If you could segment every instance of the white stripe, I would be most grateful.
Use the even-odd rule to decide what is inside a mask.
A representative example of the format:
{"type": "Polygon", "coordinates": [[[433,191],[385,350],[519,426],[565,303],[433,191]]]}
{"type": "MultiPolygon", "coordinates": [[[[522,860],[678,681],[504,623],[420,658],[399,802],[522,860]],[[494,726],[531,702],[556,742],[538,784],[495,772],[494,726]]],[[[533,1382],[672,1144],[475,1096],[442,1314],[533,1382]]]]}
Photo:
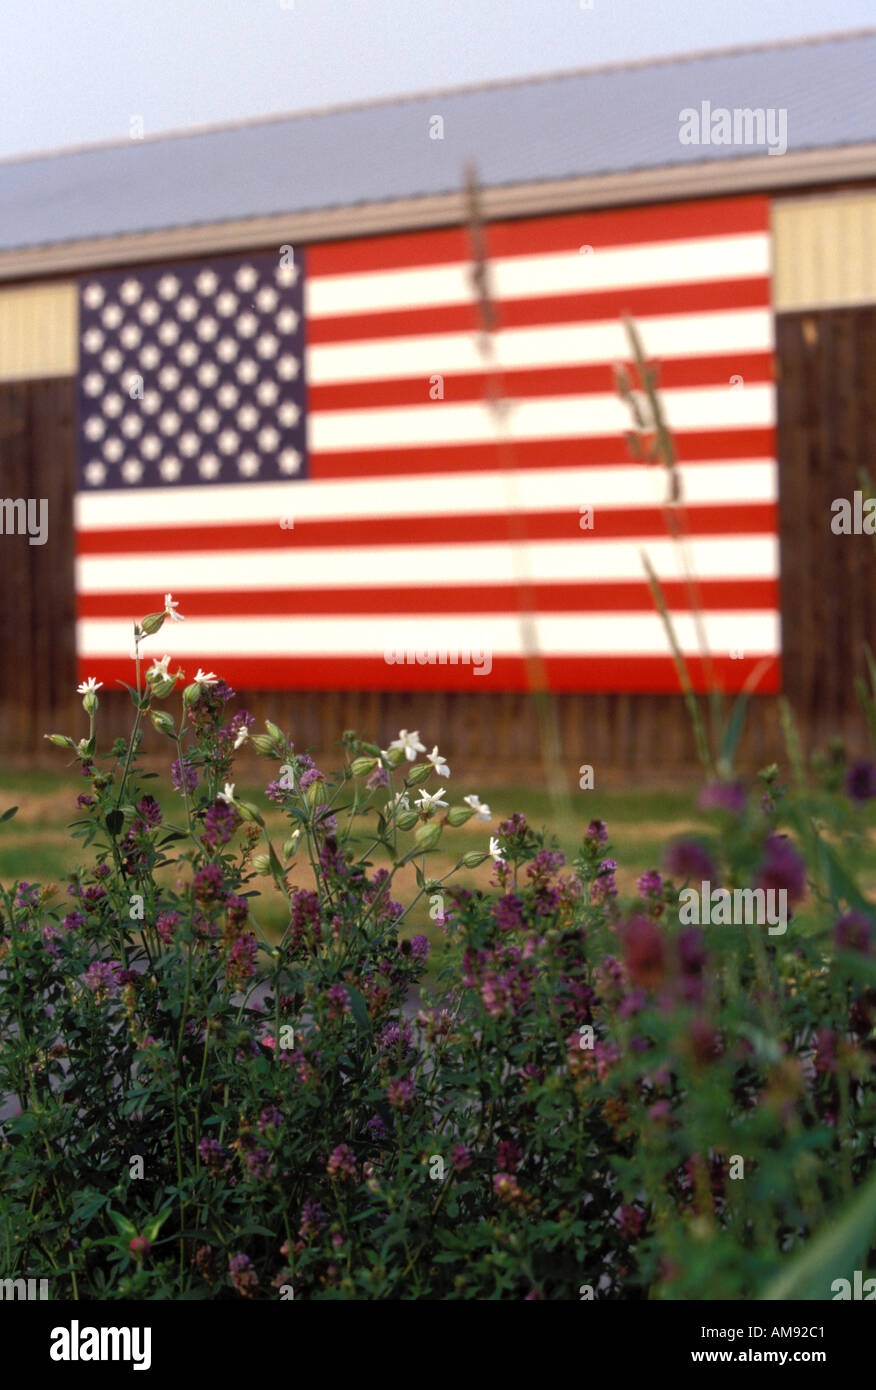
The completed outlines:
{"type": "MultiPolygon", "coordinates": [[[[428,399],[430,376],[482,371],[485,366],[475,333],[437,333],[314,345],[305,352],[307,380],[312,385],[344,382],[423,377],[423,400],[428,399]]],[[[659,358],[689,358],[715,354],[772,352],[774,344],[774,325],[770,308],[750,309],[654,316],[636,323],[646,355],[659,358]]],[[[507,369],[606,363],[629,358],[629,345],[623,323],[616,319],[502,330],[493,336],[496,366],[507,369]]]]}
{"type": "MultiPolygon", "coordinates": [[[[769,274],[769,234],[765,231],[724,236],[601,247],[594,245],[591,253],[581,253],[579,243],[565,251],[488,259],[489,293],[498,300],[681,283],[723,281],[769,274]]],[[[305,305],[308,318],[410,308],[417,305],[449,305],[470,302],[474,297],[471,262],[308,277],[305,282],[305,305]]],[[[582,242],[587,242],[586,222],[582,219],[582,242]]]]}
{"type": "MultiPolygon", "coordinates": [[[[185,614],[185,591],[206,592],[223,589],[251,592],[266,588],[300,589],[385,586],[391,589],[418,584],[465,589],[466,585],[512,583],[526,577],[542,582],[579,582],[597,585],[606,580],[644,580],[640,551],[645,550],[661,579],[684,577],[677,544],[665,537],[598,540],[598,532],[581,532],[577,514],[570,514],[571,540],[516,544],[497,542],[454,545],[450,526],[446,543],[421,545],[413,532],[409,544],[380,547],[344,547],[294,550],[294,530],[288,532],[288,548],[265,551],[174,552],[127,556],[82,556],[76,560],[77,593],[92,594],[155,591],[156,600],[170,589],[185,614]]],[[[778,538],[772,534],[696,537],[688,544],[693,572],[699,578],[776,578],[779,572],[778,538]]]]}
{"type": "MultiPolygon", "coordinates": [[[[446,511],[450,517],[506,511],[540,512],[567,509],[573,512],[581,506],[633,509],[663,504],[668,494],[665,469],[641,464],[612,467],[529,469],[518,472],[462,472],[449,479],[440,475],[362,479],[356,478],[286,484],[274,483],[221,487],[82,493],[75,497],[76,528],[85,531],[112,531],[155,526],[185,529],[191,525],[260,523],[277,526],[281,518],[295,521],[375,517],[385,518],[435,515],[446,511]]],[[[778,469],[771,459],[716,461],[679,467],[684,501],[689,505],[776,501],[778,469]]]]}
{"type": "MultiPolygon", "coordinates": [[[[521,654],[524,650],[520,619],[514,614],[472,617],[458,616],[403,620],[389,617],[250,618],[244,623],[223,619],[201,619],[162,629],[160,647],[176,661],[213,652],[229,655],[381,655],[400,646],[415,648],[485,648],[494,654],[521,654]]],[[[535,619],[535,638],[542,653],[599,655],[667,655],[671,654],[659,613],[612,614],[542,615],[535,619]]],[[[741,647],[746,656],[779,652],[779,618],[777,612],[715,612],[705,616],[707,642],[714,653],[741,647]]],[[[85,620],[78,624],[78,651],[85,657],[127,654],[131,643],[131,624],[122,620],[85,620]]],[[[688,612],[673,615],[679,642],[686,653],[698,653],[697,637],[693,617],[688,612]]],[[[215,659],[221,676],[221,656],[215,659]]]]}
{"type": "MultiPolygon", "coordinates": [[[[310,416],[309,446],[314,452],[357,451],[430,445],[488,443],[497,439],[497,425],[486,402],[456,404],[445,400],[417,406],[327,412],[310,416]]],[[[625,403],[612,393],[581,396],[546,397],[510,402],[504,427],[508,438],[515,441],[590,437],[616,434],[631,427],[630,413],[625,403]]],[[[686,388],[662,392],[661,402],[666,423],[673,430],[766,427],[774,422],[774,393],[772,385],[756,385],[735,391],[727,387],[686,388]]]]}

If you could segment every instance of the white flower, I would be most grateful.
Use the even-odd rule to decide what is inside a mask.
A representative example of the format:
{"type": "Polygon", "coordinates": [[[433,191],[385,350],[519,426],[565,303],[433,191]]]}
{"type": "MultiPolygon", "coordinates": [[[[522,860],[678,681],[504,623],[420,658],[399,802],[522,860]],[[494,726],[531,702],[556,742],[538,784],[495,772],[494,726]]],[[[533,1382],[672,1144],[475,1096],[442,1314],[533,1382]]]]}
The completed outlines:
{"type": "Polygon", "coordinates": [[[204,673],[200,666],[194,678],[194,683],[208,685],[217,683],[218,679],[214,673],[204,673]]]}
{"type": "Polygon", "coordinates": [[[418,730],[410,733],[403,728],[399,733],[398,739],[390,743],[390,749],[402,749],[409,761],[414,761],[417,752],[425,752],[425,745],[420,741],[418,730]]]}
{"type": "Polygon", "coordinates": [[[432,765],[436,773],[440,777],[448,777],[452,774],[443,757],[439,754],[437,745],[433,747],[432,752],[427,755],[428,760],[432,765]]]}
{"type": "Polygon", "coordinates": [[[146,672],[147,679],[152,680],[164,680],[169,679],[169,673],[168,666],[171,659],[169,655],[165,655],[159,662],[156,658],[146,672]]]}
{"type": "Polygon", "coordinates": [[[394,810],[410,810],[409,795],[408,791],[403,791],[396,794],[392,802],[388,805],[387,809],[391,811],[394,810]]]}
{"type": "Polygon", "coordinates": [[[165,615],[175,622],[184,621],[184,616],[176,612],[178,605],[172,598],[172,594],[166,592],[165,597],[165,615]]]}
{"type": "Polygon", "coordinates": [[[505,862],[499,843],[499,840],[495,837],[491,837],[489,849],[491,854],[495,861],[501,863],[505,862]]]}
{"type": "Polygon", "coordinates": [[[231,783],[226,782],[224,791],[217,794],[217,799],[230,804],[234,803],[235,793],[235,785],[231,783]]]}
{"type": "Polygon", "coordinates": [[[238,731],[232,748],[235,750],[239,749],[248,738],[249,734],[247,727],[244,724],[238,731]]]}
{"type": "Polygon", "coordinates": [[[103,682],[98,682],[93,676],[84,681],[77,686],[78,693],[82,694],[95,693],[98,689],[102,687],[103,682]]]}
{"type": "Polygon", "coordinates": [[[473,794],[463,798],[465,804],[469,806],[477,815],[480,819],[487,820],[491,819],[491,811],[487,804],[480,801],[477,795],[473,794]]]}
{"type": "Polygon", "coordinates": [[[430,794],[423,789],[419,798],[414,804],[425,814],[432,811],[439,806],[447,807],[448,803],[440,799],[445,788],[439,787],[434,794],[430,794]]]}

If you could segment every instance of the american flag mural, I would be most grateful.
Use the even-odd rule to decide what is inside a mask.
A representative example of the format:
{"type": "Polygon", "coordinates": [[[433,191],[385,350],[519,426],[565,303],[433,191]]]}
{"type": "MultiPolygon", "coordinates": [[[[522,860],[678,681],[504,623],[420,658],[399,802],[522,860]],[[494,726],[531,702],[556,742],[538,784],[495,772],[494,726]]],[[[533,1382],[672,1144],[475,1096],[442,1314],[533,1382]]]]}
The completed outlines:
{"type": "Polygon", "coordinates": [[[215,670],[241,688],[527,688],[527,640],[535,639],[551,688],[569,691],[676,691],[679,682],[640,558],[646,551],[660,579],[696,683],[704,680],[690,595],[666,518],[667,477],[661,468],[633,462],[624,437],[631,417],[616,393],[613,364],[630,357],[621,315],[633,316],[648,357],[660,363],[659,389],[678,450],[684,502],[680,513],[715,668],[726,689],[738,689],[756,667],[768,664],[758,689],[780,689],[779,573],[768,198],[748,197],[490,223],[485,233],[497,317],[493,348],[507,407],[502,441],[486,396],[488,383],[466,229],[432,230],[83,276],[80,289],[79,464],[76,505],[78,648],[81,673],[109,681],[128,676],[132,624],[171,591],[187,621],[164,629],[160,641],[182,665],[215,670]],[[593,508],[593,529],[581,529],[585,508],[593,508]],[[489,651],[489,669],[468,658],[489,651]]]}

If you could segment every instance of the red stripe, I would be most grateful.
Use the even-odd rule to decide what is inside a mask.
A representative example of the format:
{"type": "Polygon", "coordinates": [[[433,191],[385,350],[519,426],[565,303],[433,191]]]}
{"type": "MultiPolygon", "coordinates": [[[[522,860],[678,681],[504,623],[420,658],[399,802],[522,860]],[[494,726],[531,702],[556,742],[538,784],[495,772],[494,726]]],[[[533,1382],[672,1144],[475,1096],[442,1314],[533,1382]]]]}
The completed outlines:
{"type": "MultiPolygon", "coordinates": [[[[626,314],[637,319],[656,315],[709,313],[724,310],[771,307],[769,277],[753,277],[734,280],[614,289],[530,298],[500,300],[496,306],[498,330],[556,324],[616,320],[626,314]]],[[[465,303],[314,317],[308,317],[306,334],[308,346],[339,342],[446,333],[479,331],[480,317],[474,298],[465,303]]]]}
{"type": "MultiPolygon", "coordinates": [[[[312,549],[411,545],[412,555],[426,545],[442,547],[518,540],[543,541],[600,539],[664,537],[667,533],[666,518],[661,507],[595,509],[593,531],[581,532],[578,506],[587,505],[585,498],[563,511],[427,516],[340,518],[295,521],[293,529],[281,529],[279,518],[275,521],[199,525],[193,524],[77,532],[76,545],[78,555],[164,553],[221,550],[250,551],[288,549],[312,549]]],[[[694,505],[678,510],[679,523],[690,535],[774,534],[777,528],[777,507],[772,503],[694,505]]]]}
{"type": "MultiPolygon", "coordinates": [[[[487,372],[461,373],[443,376],[443,401],[448,402],[477,401],[485,398],[487,384],[492,378],[505,397],[514,400],[554,396],[585,396],[589,394],[615,394],[616,380],[612,365],[607,363],[506,370],[493,378],[487,372]]],[[[732,376],[740,375],[747,384],[759,384],[773,381],[773,357],[769,352],[662,360],[658,364],[658,385],[661,390],[708,386],[728,386],[732,376]]],[[[430,400],[431,376],[404,379],[378,379],[309,386],[309,406],[312,412],[427,404],[430,400]]],[[[635,379],[632,362],[626,362],[631,379],[635,379]]]]}
{"type": "MultiPolygon", "coordinates": [[[[514,656],[493,656],[491,674],[478,676],[471,666],[387,665],[382,657],[313,655],[246,657],[217,657],[216,652],[185,658],[184,670],[192,676],[198,667],[215,670],[238,691],[275,690],[471,690],[489,693],[503,690],[526,691],[531,687],[525,659],[514,656]]],[[[671,657],[619,656],[576,657],[556,655],[542,658],[550,689],[555,692],[593,692],[680,693],[678,676],[671,657]]],[[[79,658],[78,667],[81,681],[92,675],[109,687],[118,681],[131,682],[132,666],[130,659],[116,656],[79,658]]],[[[718,655],[711,666],[723,690],[738,691],[760,662],[758,657],[746,656],[739,659],[718,655]]],[[[776,656],[756,688],[760,694],[780,691],[780,660],[776,656]]],[[[687,662],[694,689],[701,692],[709,688],[701,659],[694,657],[687,662]]]]}
{"type": "MultiPolygon", "coordinates": [[[[759,195],[587,212],[488,223],[485,233],[489,257],[515,256],[577,249],[581,245],[600,247],[768,231],[769,219],[769,198],[759,195]]],[[[467,228],[456,227],[444,230],[403,233],[352,240],[341,240],[307,246],[307,277],[354,273],[466,261],[472,257],[467,228]]]]}
{"type": "MultiPolygon", "coordinates": [[[[462,607],[467,614],[505,614],[517,611],[521,590],[514,584],[466,586],[462,594],[458,586],[298,589],[188,591],[177,600],[188,618],[284,617],[313,616],[413,616],[459,613],[462,607]]],[[[538,613],[652,612],[653,598],[645,580],[565,583],[535,583],[524,594],[538,613]]],[[[704,611],[777,610],[779,606],[779,581],[768,579],[709,579],[697,583],[698,604],[704,611]]],[[[78,595],[77,619],[130,619],[155,607],[155,591],[78,595]]],[[[668,580],[661,587],[671,611],[691,611],[691,597],[684,581],[668,580]]]]}
{"type": "MultiPolygon", "coordinates": [[[[479,444],[429,445],[401,449],[310,453],[308,457],[308,473],[313,480],[450,473],[474,471],[494,471],[501,466],[500,449],[496,441],[479,444]]],[[[630,457],[622,440],[615,433],[605,436],[562,439],[520,441],[513,445],[514,466],[521,469],[629,465],[630,457]]],[[[769,427],[673,432],[679,462],[691,462],[774,457],[776,446],[775,427],[769,427]]]]}

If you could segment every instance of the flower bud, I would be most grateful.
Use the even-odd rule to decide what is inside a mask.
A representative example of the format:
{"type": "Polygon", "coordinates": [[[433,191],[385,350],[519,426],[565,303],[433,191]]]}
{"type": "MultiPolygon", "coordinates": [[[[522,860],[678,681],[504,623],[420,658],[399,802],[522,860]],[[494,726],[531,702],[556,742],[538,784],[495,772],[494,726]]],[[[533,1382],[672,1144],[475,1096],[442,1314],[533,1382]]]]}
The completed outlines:
{"type": "Polygon", "coordinates": [[[282,852],[284,860],[289,860],[294,853],[300,838],[301,831],[296,829],[282,847],[282,852]]]}
{"type": "Polygon", "coordinates": [[[172,739],[176,739],[176,733],[174,723],[171,717],[166,711],[158,710],[154,710],[150,712],[150,717],[153,724],[157,731],[165,734],[172,739]]]}
{"type": "Polygon", "coordinates": [[[185,687],[182,698],[184,707],[188,708],[197,701],[201,693],[201,684],[194,682],[185,687]]]}
{"type": "Polygon", "coordinates": [[[468,868],[475,868],[489,858],[488,852],[483,852],[469,851],[462,857],[461,864],[468,868]]]}
{"type": "Polygon", "coordinates": [[[425,851],[434,849],[440,840],[442,829],[441,823],[433,821],[420,826],[414,837],[419,847],[425,851]]]}
{"type": "Polygon", "coordinates": [[[58,734],[48,734],[43,737],[57,746],[72,748],[76,746],[72,738],[58,734]]]}
{"type": "Polygon", "coordinates": [[[165,620],[166,615],[164,612],[148,614],[140,623],[140,629],[143,635],[153,635],[159,631],[165,620]]]}
{"type": "Polygon", "coordinates": [[[152,689],[156,698],[163,699],[170,695],[176,686],[177,676],[169,676],[152,684],[152,689]]]}
{"type": "Polygon", "coordinates": [[[378,766],[379,759],[372,757],[359,757],[354,759],[351,765],[351,770],[354,776],[363,776],[368,774],[378,766]]]}
{"type": "Polygon", "coordinates": [[[250,735],[249,742],[253,747],[258,755],[262,757],[276,757],[273,739],[266,735],[250,735]]]}
{"type": "Polygon", "coordinates": [[[234,803],[243,821],[252,821],[263,827],[265,825],[261,814],[258,808],[254,804],[244,801],[236,799],[234,803]]]}
{"type": "Polygon", "coordinates": [[[266,719],[265,726],[272,740],[281,747],[285,747],[285,738],[282,732],[277,725],[266,719]]]}
{"type": "Polygon", "coordinates": [[[431,764],[416,764],[408,771],[407,784],[413,786],[417,785],[426,780],[433,770],[431,764]]]}
{"type": "Polygon", "coordinates": [[[404,759],[405,755],[403,749],[397,748],[389,748],[383,755],[384,759],[390,767],[396,768],[404,759]]]}
{"type": "Polygon", "coordinates": [[[262,854],[253,857],[252,862],[252,866],[256,873],[266,876],[271,875],[271,868],[269,856],[262,854]]]}
{"type": "Polygon", "coordinates": [[[151,1250],[151,1244],[143,1235],[137,1235],[132,1238],[129,1244],[129,1248],[131,1252],[137,1259],[141,1259],[144,1255],[148,1255],[151,1250]]]}
{"type": "Polygon", "coordinates": [[[418,813],[410,810],[400,812],[396,819],[396,823],[399,829],[406,831],[411,829],[418,824],[420,818],[418,813]]]}
{"type": "Polygon", "coordinates": [[[83,707],[86,713],[90,716],[97,712],[99,702],[97,696],[93,691],[89,691],[84,696],[82,701],[83,707]]]}
{"type": "Polygon", "coordinates": [[[312,807],[321,806],[326,804],[328,800],[328,792],[325,782],[321,778],[317,778],[306,788],[306,797],[308,804],[312,807]]]}
{"type": "Polygon", "coordinates": [[[471,808],[460,806],[453,806],[449,810],[446,818],[449,824],[454,827],[458,827],[466,823],[475,813],[471,808]]]}

